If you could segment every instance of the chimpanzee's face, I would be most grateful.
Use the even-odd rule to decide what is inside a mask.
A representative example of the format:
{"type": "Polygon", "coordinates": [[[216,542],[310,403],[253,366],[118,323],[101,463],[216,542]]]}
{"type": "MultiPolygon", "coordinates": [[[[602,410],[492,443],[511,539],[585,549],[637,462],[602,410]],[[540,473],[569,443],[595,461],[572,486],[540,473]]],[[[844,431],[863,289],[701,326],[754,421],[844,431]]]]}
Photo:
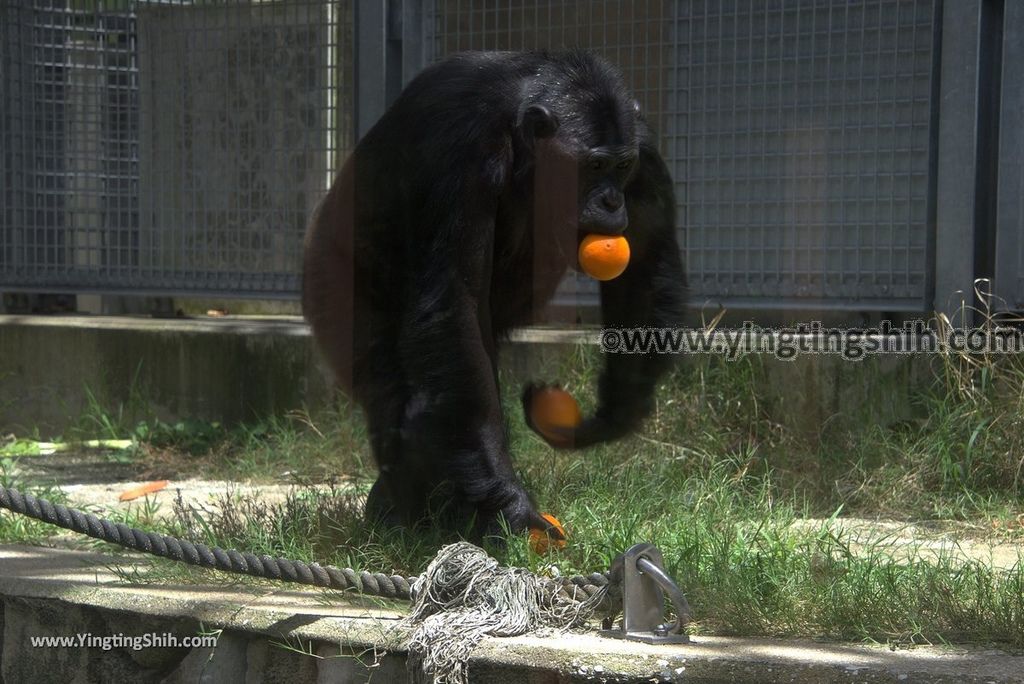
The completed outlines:
{"type": "Polygon", "coordinates": [[[585,233],[597,233],[615,235],[622,234],[628,226],[627,208],[625,202],[625,188],[635,172],[638,160],[637,148],[625,145],[610,145],[581,151],[578,167],[579,207],[579,231],[585,233]]]}
{"type": "Polygon", "coordinates": [[[543,232],[559,242],[576,239],[591,233],[622,235],[629,226],[625,190],[637,171],[639,154],[636,123],[639,112],[635,102],[623,102],[615,98],[595,97],[587,100],[586,106],[557,115],[545,106],[530,106],[524,116],[525,125],[529,127],[534,145],[534,176],[535,224],[543,228],[543,232]]]}

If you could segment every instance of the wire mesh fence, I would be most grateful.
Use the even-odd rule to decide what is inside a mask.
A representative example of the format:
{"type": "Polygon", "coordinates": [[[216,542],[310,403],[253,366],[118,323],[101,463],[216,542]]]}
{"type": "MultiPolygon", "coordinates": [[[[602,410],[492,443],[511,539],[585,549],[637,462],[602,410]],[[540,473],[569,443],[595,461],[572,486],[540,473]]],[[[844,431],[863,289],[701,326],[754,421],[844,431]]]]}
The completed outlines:
{"type": "Polygon", "coordinates": [[[669,128],[681,186],[679,196],[688,236],[687,249],[695,290],[704,296],[734,299],[816,299],[858,307],[922,310],[928,303],[928,248],[929,138],[932,113],[936,6],[932,0],[861,3],[806,1],[785,3],[697,2],[681,2],[673,24],[675,106],[669,128]]]}
{"type": "MultiPolygon", "coordinates": [[[[940,34],[961,28],[942,25],[942,0],[570,0],[389,0],[0,0],[0,290],[197,294],[294,298],[298,292],[302,235],[310,213],[354,143],[356,115],[361,132],[418,66],[458,50],[590,47],[619,66],[657,132],[676,185],[680,233],[695,301],[746,307],[838,308],[919,311],[931,308],[936,276],[935,200],[940,34]],[[357,20],[386,17],[371,33],[356,31],[357,20]],[[355,58],[379,49],[379,63],[355,58]]],[[[997,282],[1003,295],[1024,307],[1024,243],[1014,131],[1004,126],[1000,147],[997,282]]],[[[1013,122],[1019,109],[1020,9],[1007,2],[1002,117],[1013,122]]],[[[569,278],[559,297],[575,304],[595,302],[596,287],[588,278],[569,278]]]]}
{"type": "Polygon", "coordinates": [[[3,3],[2,154],[5,183],[0,221],[0,281],[6,286],[46,290],[225,293],[238,296],[294,297],[298,290],[301,244],[306,220],[352,142],[352,7],[350,2],[139,2],[123,0],[16,0],[3,3]]]}
{"type": "MultiPolygon", "coordinates": [[[[618,65],[662,137],[662,149],[676,182],[681,236],[694,297],[741,306],[838,306],[921,311],[929,305],[929,165],[937,9],[935,0],[889,0],[849,3],[844,0],[800,0],[765,2],[750,0],[639,0],[632,2],[583,2],[438,0],[429,30],[434,59],[464,49],[557,49],[579,46],[594,49],[618,65]]],[[[573,279],[560,291],[564,298],[592,298],[597,289],[587,279],[573,279]]]]}

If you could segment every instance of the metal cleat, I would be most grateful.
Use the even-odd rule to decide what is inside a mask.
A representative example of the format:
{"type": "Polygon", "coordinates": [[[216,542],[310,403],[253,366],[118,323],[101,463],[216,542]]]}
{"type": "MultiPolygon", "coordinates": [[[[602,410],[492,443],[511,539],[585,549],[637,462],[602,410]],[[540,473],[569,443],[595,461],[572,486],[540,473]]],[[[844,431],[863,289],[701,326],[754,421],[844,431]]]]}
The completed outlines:
{"type": "Polygon", "coordinates": [[[663,558],[661,553],[653,544],[641,543],[632,547],[615,559],[611,567],[611,579],[622,586],[623,615],[618,628],[606,623],[606,628],[599,631],[602,636],[654,644],[689,643],[689,638],[684,630],[690,619],[689,605],[683,593],[663,568],[663,558]],[[674,623],[663,623],[664,600],[667,593],[677,616],[674,623]]]}

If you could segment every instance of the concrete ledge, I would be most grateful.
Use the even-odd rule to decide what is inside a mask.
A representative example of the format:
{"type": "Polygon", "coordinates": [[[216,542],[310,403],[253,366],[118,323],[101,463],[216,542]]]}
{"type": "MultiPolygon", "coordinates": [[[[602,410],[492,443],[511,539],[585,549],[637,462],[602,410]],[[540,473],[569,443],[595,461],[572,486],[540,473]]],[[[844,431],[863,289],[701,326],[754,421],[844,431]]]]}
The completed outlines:
{"type": "MultiPolygon", "coordinates": [[[[87,407],[90,393],[108,410],[146,400],[150,411],[167,420],[194,417],[227,423],[328,405],[334,398],[332,383],[315,350],[309,330],[298,316],[159,319],[103,316],[6,316],[0,316],[0,432],[23,432],[37,428],[45,435],[61,433],[87,407]]],[[[802,355],[793,360],[780,360],[766,354],[756,357],[758,402],[774,420],[809,435],[866,422],[881,423],[910,418],[911,397],[929,380],[927,355],[891,354],[849,362],[838,356],[802,355]]],[[[501,368],[515,380],[553,381],[558,368],[569,361],[580,345],[598,341],[594,330],[532,328],[515,331],[501,356],[501,368]]],[[[688,355],[685,364],[707,363],[707,356],[688,355]]]]}
{"type": "MultiPolygon", "coordinates": [[[[406,680],[399,622],[403,605],[275,585],[233,587],[121,584],[110,570],[114,558],[100,554],[21,546],[0,547],[0,599],[3,603],[3,644],[0,668],[4,681],[37,681],[292,682],[296,684],[333,681],[401,682],[406,680]],[[221,629],[216,648],[129,648],[31,647],[30,637],[174,635],[176,639],[221,629]]],[[[894,651],[882,646],[700,636],[685,646],[651,646],[605,639],[589,633],[486,639],[476,651],[469,667],[473,683],[540,684],[574,682],[993,682],[1024,682],[1024,658],[989,649],[923,647],[894,651]]],[[[147,559],[128,555],[118,561],[127,566],[147,559]]]]}
{"type": "MultiPolygon", "coordinates": [[[[87,408],[89,392],[109,410],[143,398],[151,404],[147,407],[166,420],[193,417],[228,423],[328,405],[334,398],[333,382],[315,350],[307,324],[298,316],[155,319],[147,317],[68,315],[0,315],[0,432],[40,429],[44,434],[59,434],[87,408]]],[[[572,346],[587,339],[584,331],[533,329],[514,333],[513,343],[542,343],[568,353],[572,346]]]]}
{"type": "Polygon", "coordinates": [[[108,411],[121,405],[131,408],[143,398],[150,404],[145,408],[168,420],[192,416],[229,423],[332,401],[331,381],[319,365],[307,327],[296,316],[272,320],[239,318],[217,319],[166,319],[90,316],[0,316],[0,430],[10,431],[38,427],[45,433],[59,433],[85,410],[90,392],[108,411]]]}

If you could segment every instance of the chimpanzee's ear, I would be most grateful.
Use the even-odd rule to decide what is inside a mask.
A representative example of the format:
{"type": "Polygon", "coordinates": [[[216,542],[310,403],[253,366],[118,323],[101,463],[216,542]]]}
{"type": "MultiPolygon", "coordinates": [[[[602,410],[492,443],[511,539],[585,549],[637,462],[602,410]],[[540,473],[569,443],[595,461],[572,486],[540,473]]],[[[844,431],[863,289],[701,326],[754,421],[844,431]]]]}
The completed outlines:
{"type": "Polygon", "coordinates": [[[532,104],[522,110],[519,116],[518,126],[520,133],[527,144],[532,144],[535,139],[547,138],[553,136],[559,128],[559,122],[556,116],[546,107],[540,104],[532,104]]]}

